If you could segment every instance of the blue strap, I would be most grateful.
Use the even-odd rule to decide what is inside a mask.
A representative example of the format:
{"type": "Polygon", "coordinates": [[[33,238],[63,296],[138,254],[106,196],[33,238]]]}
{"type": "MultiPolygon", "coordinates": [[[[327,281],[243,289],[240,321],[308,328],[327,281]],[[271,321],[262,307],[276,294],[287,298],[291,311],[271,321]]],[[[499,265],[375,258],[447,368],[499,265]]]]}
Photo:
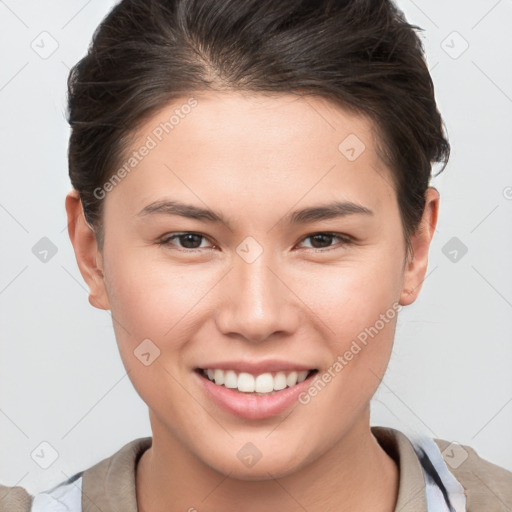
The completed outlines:
{"type": "Polygon", "coordinates": [[[433,439],[426,436],[408,435],[409,438],[419,458],[425,478],[426,486],[427,508],[429,512],[467,512],[466,505],[466,499],[463,487],[449,469],[443,458],[442,454],[438,446],[433,439]]]}
{"type": "Polygon", "coordinates": [[[81,504],[82,498],[82,481],[81,472],[66,481],[48,490],[39,493],[34,496],[30,512],[82,512],[82,508],[81,504]]]}

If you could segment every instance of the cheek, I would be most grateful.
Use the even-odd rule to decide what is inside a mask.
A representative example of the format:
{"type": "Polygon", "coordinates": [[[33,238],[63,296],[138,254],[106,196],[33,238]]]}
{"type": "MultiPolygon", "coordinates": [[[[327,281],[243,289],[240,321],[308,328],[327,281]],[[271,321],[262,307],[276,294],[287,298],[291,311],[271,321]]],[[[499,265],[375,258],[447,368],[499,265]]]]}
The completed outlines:
{"type": "Polygon", "coordinates": [[[326,275],[317,274],[317,279],[309,279],[307,290],[312,310],[320,316],[331,356],[325,376],[334,385],[326,384],[332,391],[324,396],[326,400],[332,399],[350,409],[356,410],[372,396],[386,370],[392,349],[397,316],[400,309],[399,300],[401,285],[401,256],[391,243],[366,252],[365,258],[356,258],[342,267],[325,269],[326,275]]]}
{"type": "Polygon", "coordinates": [[[348,336],[355,336],[361,329],[374,324],[381,314],[390,309],[394,303],[399,301],[402,277],[401,270],[401,259],[391,250],[382,250],[376,249],[365,253],[364,258],[356,258],[352,261],[344,261],[342,266],[319,267],[315,274],[305,281],[301,288],[304,300],[334,334],[344,339],[348,336]]]}
{"type": "Polygon", "coordinates": [[[184,334],[186,326],[194,316],[194,311],[199,311],[201,300],[215,283],[215,277],[210,270],[198,270],[170,264],[158,258],[149,260],[145,251],[118,252],[110,260],[106,259],[105,269],[108,284],[107,288],[113,317],[125,329],[119,327],[115,330],[120,334],[123,344],[137,344],[146,338],[152,339],[160,346],[171,341],[176,345],[184,334]]]}
{"type": "Polygon", "coordinates": [[[343,422],[358,416],[374,394],[386,370],[392,350],[397,316],[400,309],[397,299],[398,282],[400,277],[400,262],[380,258],[377,263],[365,265],[353,265],[330,274],[330,279],[317,280],[309,284],[309,297],[313,304],[312,308],[321,318],[327,347],[331,355],[330,361],[326,361],[326,366],[319,375],[321,382],[314,383],[300,398],[300,403],[308,406],[311,415],[321,417],[327,413],[330,419],[337,418],[343,422]]]}
{"type": "Polygon", "coordinates": [[[204,278],[191,272],[186,275],[183,271],[153,262],[142,261],[135,252],[131,254],[119,253],[114,257],[115,265],[105,266],[108,283],[108,291],[117,346],[124,365],[137,392],[148,405],[158,408],[158,404],[166,401],[166,394],[172,389],[177,402],[181,392],[172,375],[175,375],[175,366],[181,366],[180,350],[193,335],[194,309],[206,292],[204,278]]]}

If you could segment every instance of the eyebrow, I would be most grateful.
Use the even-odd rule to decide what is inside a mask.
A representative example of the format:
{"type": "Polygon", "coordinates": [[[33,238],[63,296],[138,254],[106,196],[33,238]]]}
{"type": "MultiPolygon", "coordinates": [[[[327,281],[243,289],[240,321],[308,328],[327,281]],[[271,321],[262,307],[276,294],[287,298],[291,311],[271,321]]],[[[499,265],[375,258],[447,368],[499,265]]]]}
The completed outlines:
{"type": "MultiPolygon", "coordinates": [[[[355,214],[374,215],[373,211],[362,205],[347,201],[342,202],[338,201],[334,201],[326,204],[308,207],[293,212],[285,216],[283,220],[290,224],[302,224],[342,217],[355,214]]],[[[139,217],[156,214],[175,215],[197,220],[214,223],[223,223],[231,230],[229,222],[220,214],[210,209],[199,207],[174,200],[158,200],[144,207],[137,215],[139,217]]]]}

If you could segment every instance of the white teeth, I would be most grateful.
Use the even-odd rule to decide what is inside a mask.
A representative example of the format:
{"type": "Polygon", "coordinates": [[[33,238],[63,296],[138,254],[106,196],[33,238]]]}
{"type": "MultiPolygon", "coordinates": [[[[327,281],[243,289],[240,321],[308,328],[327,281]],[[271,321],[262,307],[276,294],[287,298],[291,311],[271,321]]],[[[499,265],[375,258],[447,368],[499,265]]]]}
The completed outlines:
{"type": "Polygon", "coordinates": [[[241,392],[269,393],[291,387],[305,380],[310,372],[307,370],[298,372],[294,371],[288,373],[278,372],[274,375],[267,373],[261,374],[255,377],[251,373],[242,372],[237,375],[235,371],[231,370],[226,371],[219,369],[207,369],[203,371],[209,379],[218,385],[223,385],[228,388],[237,389],[241,392]]]}
{"type": "Polygon", "coordinates": [[[224,372],[221,370],[217,370],[214,370],[214,376],[215,382],[219,384],[220,385],[224,384],[224,372]]]}

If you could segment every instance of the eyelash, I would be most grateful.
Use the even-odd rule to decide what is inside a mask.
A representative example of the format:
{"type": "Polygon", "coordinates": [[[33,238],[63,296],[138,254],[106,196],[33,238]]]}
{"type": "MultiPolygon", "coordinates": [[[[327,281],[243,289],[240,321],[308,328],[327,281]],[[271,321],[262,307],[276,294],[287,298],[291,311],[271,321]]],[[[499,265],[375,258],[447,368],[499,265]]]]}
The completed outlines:
{"type": "MultiPolygon", "coordinates": [[[[353,243],[353,239],[347,235],[331,232],[315,232],[301,239],[301,242],[309,238],[320,235],[326,235],[341,239],[341,246],[337,246],[325,248],[317,248],[311,247],[306,249],[322,252],[326,252],[339,249],[343,246],[349,245],[353,243]]],[[[171,247],[170,240],[178,239],[187,235],[196,235],[208,240],[206,236],[200,233],[192,232],[178,232],[165,237],[158,241],[156,245],[171,247]]],[[[202,252],[205,249],[197,248],[184,248],[174,247],[173,249],[183,252],[192,253],[202,252]]],[[[206,250],[213,250],[213,248],[209,248],[206,250]]]]}

